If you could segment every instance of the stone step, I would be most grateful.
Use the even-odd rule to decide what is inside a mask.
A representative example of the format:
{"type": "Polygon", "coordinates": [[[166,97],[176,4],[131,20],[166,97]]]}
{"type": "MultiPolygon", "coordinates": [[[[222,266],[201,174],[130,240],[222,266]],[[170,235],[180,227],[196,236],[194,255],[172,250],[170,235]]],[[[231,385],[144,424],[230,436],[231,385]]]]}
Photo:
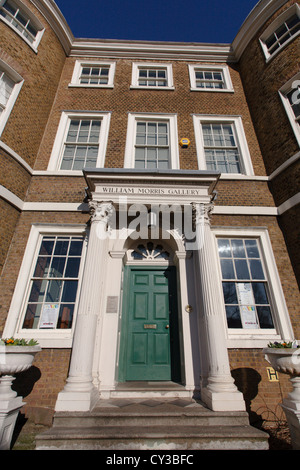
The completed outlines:
{"type": "Polygon", "coordinates": [[[54,427],[77,426],[85,427],[104,426],[114,426],[118,427],[131,426],[142,426],[146,424],[149,426],[156,426],[159,421],[159,425],[180,426],[184,423],[185,426],[197,426],[201,427],[215,425],[233,426],[249,424],[248,415],[246,412],[213,412],[202,405],[196,402],[188,400],[171,400],[162,402],[154,399],[145,401],[132,403],[125,400],[109,400],[110,404],[100,405],[94,408],[92,412],[58,412],[55,414],[54,427]]]}
{"type": "Polygon", "coordinates": [[[176,398],[170,399],[161,399],[154,398],[129,400],[121,399],[100,400],[95,408],[90,412],[56,412],[52,428],[43,434],[36,437],[36,449],[101,449],[105,450],[134,449],[144,450],[151,449],[268,449],[268,435],[250,426],[247,412],[217,412],[210,410],[197,400],[176,398]]]}
{"type": "Polygon", "coordinates": [[[42,450],[153,450],[226,450],[268,450],[268,435],[248,425],[240,426],[210,426],[204,427],[183,425],[181,426],[134,426],[126,427],[114,426],[74,428],[64,427],[53,428],[36,438],[36,450],[42,450]]]}

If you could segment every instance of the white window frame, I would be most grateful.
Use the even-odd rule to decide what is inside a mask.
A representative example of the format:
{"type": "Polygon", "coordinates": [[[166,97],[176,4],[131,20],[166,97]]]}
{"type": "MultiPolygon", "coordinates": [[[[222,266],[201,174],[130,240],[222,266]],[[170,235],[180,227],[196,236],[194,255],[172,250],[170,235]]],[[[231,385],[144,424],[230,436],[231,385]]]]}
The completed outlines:
{"type": "Polygon", "coordinates": [[[298,4],[294,4],[275,19],[263,33],[259,39],[261,46],[267,62],[277,55],[277,54],[300,34],[300,31],[296,32],[293,36],[286,40],[281,46],[272,53],[269,52],[266,43],[267,39],[288,19],[295,14],[300,18],[300,8],[298,4]]]}
{"type": "Polygon", "coordinates": [[[0,58],[0,71],[2,71],[14,82],[14,86],[11,94],[0,116],[0,137],[6,124],[10,114],[13,108],[24,82],[24,80],[18,73],[2,60],[0,58]]]}
{"type": "Polygon", "coordinates": [[[73,71],[71,82],[68,87],[72,87],[103,88],[114,88],[114,80],[116,65],[116,63],[111,61],[84,61],[76,60],[73,71]],[[83,84],[79,83],[82,68],[87,67],[105,67],[109,67],[108,82],[107,84],[83,84]]]}
{"type": "Polygon", "coordinates": [[[219,283],[222,292],[222,276],[219,258],[217,240],[219,238],[255,238],[258,242],[261,254],[261,258],[265,269],[266,277],[268,284],[268,290],[270,298],[270,302],[275,328],[270,330],[264,329],[229,329],[227,326],[226,314],[224,300],[222,304],[224,323],[225,329],[227,333],[227,343],[228,347],[250,348],[260,348],[266,346],[269,341],[293,340],[294,336],[292,327],[276,263],[267,229],[263,227],[212,227],[211,229],[214,236],[216,254],[218,261],[218,271],[216,274],[219,279],[219,283]]]}
{"type": "Polygon", "coordinates": [[[177,115],[165,114],[139,113],[129,113],[128,118],[127,136],[125,149],[124,168],[135,168],[135,152],[136,126],[137,122],[142,121],[153,121],[157,122],[160,121],[164,122],[168,122],[169,126],[169,135],[170,161],[171,169],[180,169],[179,160],[178,142],[177,123],[177,115]]]}
{"type": "Polygon", "coordinates": [[[72,340],[76,323],[79,296],[86,252],[87,243],[86,238],[86,225],[59,225],[35,224],[32,225],[24,255],[11,303],[6,324],[3,333],[4,338],[14,336],[12,337],[29,339],[33,338],[37,340],[42,347],[49,347],[68,348],[72,346],[72,340]],[[77,297],[73,317],[72,328],[68,329],[22,329],[27,303],[28,293],[32,276],[34,271],[42,237],[46,235],[58,235],[65,236],[72,235],[78,236],[82,235],[84,238],[77,293],[77,297]]]}
{"type": "Polygon", "coordinates": [[[101,124],[99,140],[99,148],[96,168],[103,168],[104,164],[108,137],[111,113],[109,112],[71,112],[63,111],[61,117],[54,143],[49,162],[47,171],[55,171],[62,174],[82,175],[82,170],[61,170],[60,168],[62,160],[65,141],[71,119],[101,119],[101,124]]]}
{"type": "Polygon", "coordinates": [[[226,92],[233,93],[234,91],[231,79],[229,70],[227,65],[221,65],[199,64],[189,64],[188,66],[190,82],[190,91],[213,92],[226,92]],[[223,76],[225,88],[221,89],[211,88],[201,88],[196,86],[196,71],[208,71],[221,72],[223,76]]]}
{"type": "Polygon", "coordinates": [[[222,173],[223,176],[227,175],[231,177],[234,175],[249,175],[253,176],[254,174],[250,153],[247,142],[243,126],[242,119],[240,116],[227,116],[219,115],[221,116],[211,115],[193,115],[195,138],[196,136],[196,145],[199,170],[207,170],[202,129],[202,123],[227,123],[234,125],[238,148],[240,156],[241,172],[239,173],[222,173]]]}
{"type": "Polygon", "coordinates": [[[172,64],[154,63],[148,62],[144,63],[134,62],[132,65],[132,80],[130,88],[133,89],[161,90],[174,90],[173,77],[172,68],[172,64]],[[157,70],[162,69],[166,71],[167,81],[167,86],[143,86],[139,85],[139,69],[153,69],[157,70]]]}
{"type": "MultiPolygon", "coordinates": [[[[31,43],[22,33],[22,31],[20,31],[1,15],[0,16],[0,20],[1,20],[15,31],[37,54],[39,44],[44,33],[45,29],[43,25],[29,9],[29,8],[24,5],[20,0],[12,0],[19,8],[22,13],[31,21],[38,31],[35,40],[31,43]]],[[[0,0],[0,7],[4,6],[5,0],[0,0]]]]}
{"type": "Polygon", "coordinates": [[[293,131],[299,146],[300,146],[300,121],[296,121],[295,115],[291,106],[288,97],[287,99],[287,95],[294,87],[295,93],[295,99],[300,100],[300,94],[299,90],[300,82],[300,72],[292,77],[284,86],[279,89],[279,95],[281,99],[287,115],[291,125],[293,131]]]}

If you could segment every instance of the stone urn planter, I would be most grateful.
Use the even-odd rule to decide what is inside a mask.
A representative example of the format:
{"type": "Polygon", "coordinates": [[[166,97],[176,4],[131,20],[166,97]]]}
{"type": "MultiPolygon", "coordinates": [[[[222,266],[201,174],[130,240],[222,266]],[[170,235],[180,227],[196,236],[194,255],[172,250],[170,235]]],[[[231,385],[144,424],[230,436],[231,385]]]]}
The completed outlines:
{"type": "Polygon", "coordinates": [[[15,379],[14,375],[21,372],[25,371],[31,367],[35,356],[42,348],[38,345],[11,345],[0,342],[0,450],[9,450],[10,448],[11,440],[17,417],[20,409],[25,403],[22,401],[22,397],[18,396],[16,392],[11,389],[12,383],[15,379]]]}
{"type": "Polygon", "coordinates": [[[293,388],[292,392],[284,399],[281,405],[285,413],[289,427],[291,436],[293,449],[300,450],[300,348],[298,347],[279,348],[273,347],[263,348],[263,353],[265,354],[265,358],[272,366],[277,371],[289,375],[293,388]]]}

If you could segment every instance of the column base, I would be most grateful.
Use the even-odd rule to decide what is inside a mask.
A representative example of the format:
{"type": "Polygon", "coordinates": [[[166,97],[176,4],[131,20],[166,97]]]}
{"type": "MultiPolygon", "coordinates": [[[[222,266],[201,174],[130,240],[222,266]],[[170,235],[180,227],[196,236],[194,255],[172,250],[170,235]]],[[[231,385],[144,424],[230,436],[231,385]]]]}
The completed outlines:
{"type": "Polygon", "coordinates": [[[25,403],[22,401],[22,397],[16,397],[11,399],[1,401],[0,406],[0,450],[10,450],[11,442],[12,437],[15,426],[16,421],[20,410],[25,403]]]}
{"type": "Polygon", "coordinates": [[[246,411],[245,402],[242,393],[237,390],[235,391],[223,391],[215,392],[217,391],[212,391],[204,387],[201,391],[201,399],[211,410],[216,411],[246,411]]]}
{"type": "Polygon", "coordinates": [[[288,424],[291,437],[292,445],[293,449],[296,450],[300,450],[300,405],[298,402],[298,411],[296,405],[292,403],[285,399],[281,405],[285,413],[288,424]],[[288,407],[291,403],[292,407],[288,407]]]}
{"type": "Polygon", "coordinates": [[[87,411],[91,411],[94,407],[99,399],[99,391],[94,387],[87,391],[80,391],[64,390],[59,393],[58,396],[55,407],[55,411],[79,411],[83,412],[87,411]]]}

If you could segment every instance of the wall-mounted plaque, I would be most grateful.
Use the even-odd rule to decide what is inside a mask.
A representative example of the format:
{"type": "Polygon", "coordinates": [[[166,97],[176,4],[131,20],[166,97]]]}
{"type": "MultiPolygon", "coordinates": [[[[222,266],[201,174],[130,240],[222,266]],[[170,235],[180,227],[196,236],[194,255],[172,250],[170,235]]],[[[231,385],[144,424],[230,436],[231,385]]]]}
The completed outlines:
{"type": "Polygon", "coordinates": [[[106,312],[109,313],[118,313],[118,296],[108,296],[107,299],[106,312]]]}

